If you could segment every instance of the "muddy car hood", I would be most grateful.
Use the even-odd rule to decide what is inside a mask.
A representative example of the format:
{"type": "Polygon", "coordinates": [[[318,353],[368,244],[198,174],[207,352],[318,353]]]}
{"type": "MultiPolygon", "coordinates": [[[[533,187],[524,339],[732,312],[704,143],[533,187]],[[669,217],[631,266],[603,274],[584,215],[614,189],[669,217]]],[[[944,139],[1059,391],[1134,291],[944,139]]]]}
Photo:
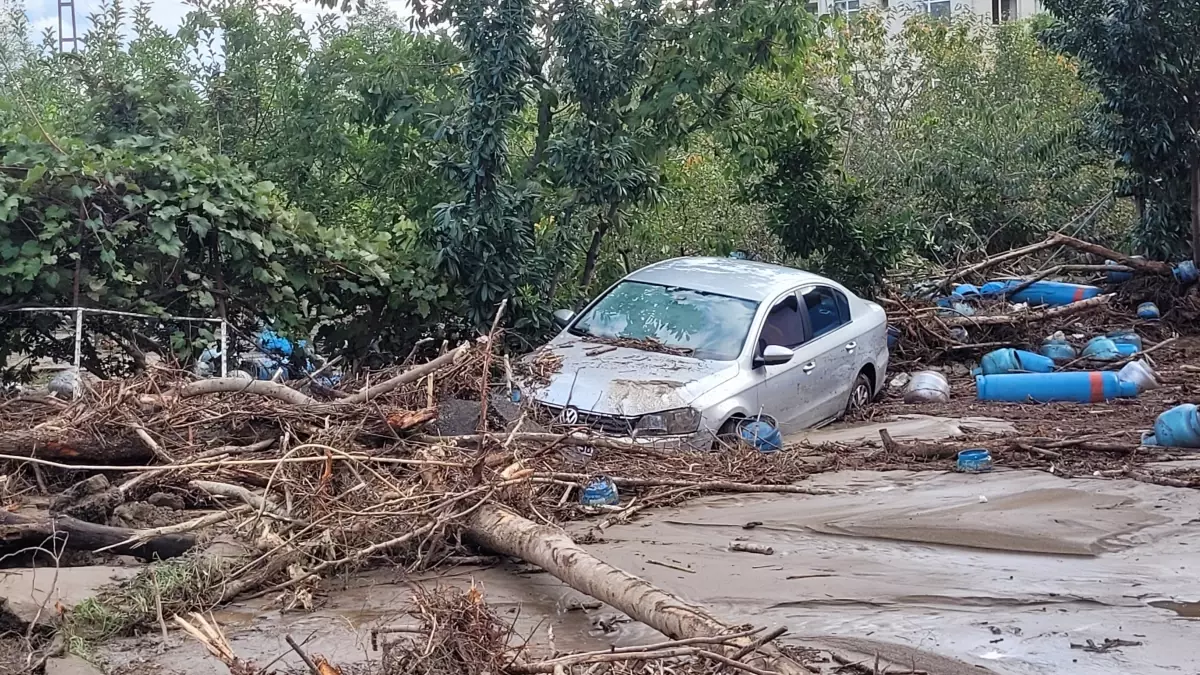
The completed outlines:
{"type": "Polygon", "coordinates": [[[622,347],[611,349],[603,344],[569,337],[554,340],[533,354],[549,352],[562,358],[561,367],[548,383],[527,387],[527,393],[536,401],[558,407],[570,405],[581,410],[610,415],[635,416],[689,406],[698,397],[737,375],[738,368],[735,362],[710,361],[622,347]],[[593,357],[587,353],[603,351],[593,357]]]}

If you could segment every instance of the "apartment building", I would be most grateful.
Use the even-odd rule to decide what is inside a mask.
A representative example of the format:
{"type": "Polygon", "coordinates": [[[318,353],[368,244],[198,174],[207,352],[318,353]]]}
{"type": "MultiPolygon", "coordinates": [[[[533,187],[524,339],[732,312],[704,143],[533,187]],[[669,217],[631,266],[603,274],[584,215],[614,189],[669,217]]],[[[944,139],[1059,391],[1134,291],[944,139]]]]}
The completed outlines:
{"type": "Polygon", "coordinates": [[[980,16],[991,19],[995,23],[1028,18],[1040,12],[1044,11],[1041,0],[815,0],[808,3],[809,10],[818,14],[839,12],[849,15],[870,7],[928,12],[937,16],[949,16],[950,14],[968,10],[980,16]]]}

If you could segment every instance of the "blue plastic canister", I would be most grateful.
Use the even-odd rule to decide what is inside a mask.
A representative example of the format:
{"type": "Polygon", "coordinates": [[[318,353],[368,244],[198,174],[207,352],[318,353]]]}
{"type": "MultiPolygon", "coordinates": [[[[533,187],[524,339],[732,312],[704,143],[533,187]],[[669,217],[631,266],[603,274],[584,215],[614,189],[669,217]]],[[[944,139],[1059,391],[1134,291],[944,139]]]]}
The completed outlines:
{"type": "Polygon", "coordinates": [[[782,447],[782,438],[780,432],[772,425],[763,421],[754,421],[743,425],[738,433],[743,441],[763,453],[769,454],[779,451],[782,447]]]}
{"type": "Polygon", "coordinates": [[[977,286],[970,284],[960,284],[953,290],[953,294],[957,295],[964,299],[980,295],[980,290],[977,286]]]}
{"type": "Polygon", "coordinates": [[[1085,346],[1082,355],[1092,359],[1108,361],[1120,358],[1121,353],[1116,343],[1111,338],[1100,336],[1091,339],[1085,346]]]}
{"type": "MultiPolygon", "coordinates": [[[[1110,283],[1122,283],[1132,279],[1133,275],[1131,271],[1112,270],[1107,272],[1107,281],[1110,283]]],[[[1112,260],[1106,260],[1105,265],[1109,267],[1123,267],[1125,266],[1112,260]]]]}
{"type": "Polygon", "coordinates": [[[975,377],[979,401],[1034,402],[1041,403],[1067,401],[1086,403],[1103,401],[1116,398],[1130,398],[1138,396],[1139,389],[1136,383],[1122,381],[1116,372],[1069,372],[983,375],[975,377]]]}
{"type": "Polygon", "coordinates": [[[1152,302],[1143,302],[1137,308],[1137,316],[1144,320],[1155,320],[1160,318],[1160,312],[1158,307],[1152,302]]]}
{"type": "Polygon", "coordinates": [[[1051,359],[1056,362],[1060,363],[1072,361],[1077,357],[1077,351],[1066,339],[1048,338],[1043,343],[1040,350],[1041,355],[1051,359]]]}
{"type": "Polygon", "coordinates": [[[1180,263],[1174,266],[1173,273],[1176,279],[1181,283],[1186,284],[1194,282],[1200,279],[1200,275],[1194,262],[1189,260],[1180,263]]]}
{"type": "Polygon", "coordinates": [[[1052,358],[1026,351],[1006,348],[992,351],[984,356],[980,362],[980,371],[985,375],[1019,372],[1034,372],[1045,373],[1052,372],[1054,368],[1054,362],[1052,358]]]}
{"type": "Polygon", "coordinates": [[[989,451],[982,448],[976,448],[960,451],[957,456],[956,467],[958,471],[968,473],[978,473],[991,471],[993,467],[993,461],[989,451]]]}
{"type": "Polygon", "coordinates": [[[581,496],[581,505],[588,506],[615,505],[619,503],[619,497],[617,486],[610,478],[603,476],[597,476],[585,486],[581,496]]]}
{"type": "Polygon", "coordinates": [[[1113,340],[1119,347],[1122,345],[1133,345],[1136,351],[1140,351],[1144,345],[1141,338],[1134,330],[1128,329],[1123,329],[1108,333],[1107,337],[1113,340]]]}
{"type": "Polygon", "coordinates": [[[1196,405],[1192,404],[1182,404],[1160,414],[1157,419],[1154,426],[1154,436],[1157,445],[1175,447],[1182,447],[1195,448],[1200,447],[1200,414],[1196,405]]]}
{"type": "Polygon", "coordinates": [[[1000,281],[992,281],[984,284],[980,289],[981,295],[988,296],[1003,294],[1009,287],[1008,282],[1000,281]]]}
{"type": "Polygon", "coordinates": [[[901,332],[896,326],[889,325],[887,328],[887,344],[889,349],[894,349],[900,340],[901,332]]]}
{"type": "MultiPolygon", "coordinates": [[[[1046,281],[1037,281],[1018,292],[1010,295],[1009,299],[1013,302],[1027,303],[1031,305],[1041,305],[1060,306],[1099,296],[1100,288],[1094,286],[1046,281]]],[[[1024,282],[1018,281],[1013,281],[1009,283],[1009,289],[1018,286],[1024,282]]]]}

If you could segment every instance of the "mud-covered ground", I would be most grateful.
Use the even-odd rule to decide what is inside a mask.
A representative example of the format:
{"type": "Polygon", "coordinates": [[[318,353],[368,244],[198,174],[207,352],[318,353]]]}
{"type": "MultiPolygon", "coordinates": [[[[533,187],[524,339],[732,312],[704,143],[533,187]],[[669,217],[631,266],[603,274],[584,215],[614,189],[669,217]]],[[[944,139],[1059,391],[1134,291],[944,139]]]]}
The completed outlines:
{"type": "MultiPolygon", "coordinates": [[[[978,403],[966,366],[946,366],[953,387],[950,403],[907,405],[891,389],[862,419],[799,435],[791,451],[808,456],[815,472],[806,482],[838,494],[709,497],[672,508],[644,511],[633,523],[615,526],[589,548],[597,555],[731,619],[789,627],[792,641],[858,653],[867,664],[877,655],[927,673],[1188,673],[1200,662],[1194,638],[1200,607],[1200,578],[1195,562],[1200,540],[1200,491],[1131,479],[1152,474],[1187,483],[1200,479],[1200,465],[1173,454],[1133,449],[1159,413],[1178,403],[1197,401],[1200,376],[1184,367],[1200,364],[1200,340],[1180,340],[1152,355],[1163,386],[1134,399],[1098,404],[1023,405],[978,403]],[[992,451],[997,471],[980,475],[954,474],[950,455],[925,456],[915,450],[931,446],[950,450],[984,446],[992,451]],[[1053,458],[1013,448],[1013,438],[1090,439],[1129,447],[1129,453],[1058,447],[1053,458]],[[730,552],[727,545],[739,537],[774,548],[772,556],[730,552]],[[880,448],[878,429],[887,427],[903,449],[887,453],[880,448]],[[1142,644],[1104,649],[1105,638],[1142,644]]],[[[489,602],[515,621],[517,635],[545,649],[580,650],[659,639],[649,628],[630,623],[609,607],[595,607],[548,575],[525,566],[463,567],[437,578],[408,579],[400,571],[380,570],[328,582],[314,612],[282,611],[271,596],[216,611],[237,655],[283,670],[303,667],[283,640],[288,634],[336,664],[370,664],[379,660],[369,629],[408,621],[404,614],[413,583],[482,586],[489,602]]],[[[139,675],[222,671],[200,645],[178,631],[113,641],[88,657],[115,672],[139,675]]],[[[51,609],[80,599],[88,589],[129,572],[130,560],[105,567],[84,567],[0,576],[10,596],[27,588],[50,588],[32,599],[51,609]]]]}

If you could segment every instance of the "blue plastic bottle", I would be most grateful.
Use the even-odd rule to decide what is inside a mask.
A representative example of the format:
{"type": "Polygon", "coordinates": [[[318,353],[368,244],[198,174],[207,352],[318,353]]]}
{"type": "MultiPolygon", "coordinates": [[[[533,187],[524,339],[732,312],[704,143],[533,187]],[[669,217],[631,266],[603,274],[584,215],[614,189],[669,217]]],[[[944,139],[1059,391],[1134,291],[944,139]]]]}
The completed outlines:
{"type": "Polygon", "coordinates": [[[1083,403],[1099,402],[1116,398],[1132,398],[1138,395],[1139,389],[1136,383],[1121,380],[1116,372],[1068,372],[982,375],[976,377],[977,397],[983,401],[1030,402],[1045,403],[1063,401],[1071,401],[1083,403]]]}
{"type": "MultiPolygon", "coordinates": [[[[1026,288],[1009,296],[1010,301],[1035,305],[1063,306],[1098,296],[1100,292],[1100,288],[1093,286],[1047,281],[1038,281],[1031,284],[1026,288]]],[[[1009,283],[1009,288],[1013,288],[1023,283],[1022,281],[1013,281],[1009,283]]]]}
{"type": "Polygon", "coordinates": [[[1044,355],[1008,348],[993,351],[985,355],[980,362],[980,368],[983,375],[1019,372],[1034,372],[1045,373],[1052,372],[1054,368],[1054,360],[1044,355]]]}
{"type": "Polygon", "coordinates": [[[1083,351],[1082,355],[1089,358],[1106,361],[1116,360],[1122,355],[1116,343],[1111,339],[1103,336],[1091,339],[1086,345],[1083,351]]]}
{"type": "Polygon", "coordinates": [[[1200,414],[1195,404],[1182,404],[1160,414],[1157,419],[1154,426],[1154,435],[1157,444],[1162,446],[1195,448],[1200,447],[1200,414]]]}

